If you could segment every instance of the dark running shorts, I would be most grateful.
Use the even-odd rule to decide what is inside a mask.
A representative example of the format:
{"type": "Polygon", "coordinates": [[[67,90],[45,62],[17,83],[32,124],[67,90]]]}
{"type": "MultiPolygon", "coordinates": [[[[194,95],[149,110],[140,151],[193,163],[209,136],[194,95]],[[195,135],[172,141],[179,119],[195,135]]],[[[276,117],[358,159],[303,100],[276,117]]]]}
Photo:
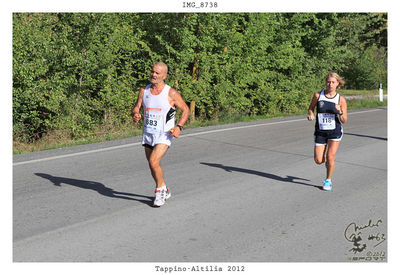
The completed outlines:
{"type": "Polygon", "coordinates": [[[341,141],[343,135],[343,131],[342,131],[338,133],[327,134],[319,133],[314,133],[314,140],[315,146],[319,146],[326,145],[328,142],[328,140],[337,141],[341,141]]]}

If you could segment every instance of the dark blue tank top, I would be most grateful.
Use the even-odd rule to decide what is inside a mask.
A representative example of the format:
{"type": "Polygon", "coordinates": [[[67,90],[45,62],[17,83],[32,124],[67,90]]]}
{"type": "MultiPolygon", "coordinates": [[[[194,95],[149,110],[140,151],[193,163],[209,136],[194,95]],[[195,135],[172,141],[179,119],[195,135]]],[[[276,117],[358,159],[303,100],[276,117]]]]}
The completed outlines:
{"type": "Polygon", "coordinates": [[[316,134],[327,134],[340,133],[342,130],[342,126],[338,115],[338,111],[336,110],[335,105],[340,103],[340,95],[337,93],[333,98],[329,98],[325,96],[325,91],[323,90],[320,94],[317,104],[317,111],[315,129],[316,134]]]}

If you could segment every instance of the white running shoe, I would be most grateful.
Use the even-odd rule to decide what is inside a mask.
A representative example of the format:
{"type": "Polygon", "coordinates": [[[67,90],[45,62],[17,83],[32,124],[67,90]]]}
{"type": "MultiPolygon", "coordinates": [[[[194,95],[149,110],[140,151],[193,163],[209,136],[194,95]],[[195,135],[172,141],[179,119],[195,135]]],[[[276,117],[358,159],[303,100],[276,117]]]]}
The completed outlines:
{"type": "Polygon", "coordinates": [[[170,198],[171,197],[171,193],[169,192],[169,188],[165,188],[167,189],[158,190],[156,189],[155,191],[155,195],[154,206],[159,207],[165,204],[166,199],[170,198]]]}

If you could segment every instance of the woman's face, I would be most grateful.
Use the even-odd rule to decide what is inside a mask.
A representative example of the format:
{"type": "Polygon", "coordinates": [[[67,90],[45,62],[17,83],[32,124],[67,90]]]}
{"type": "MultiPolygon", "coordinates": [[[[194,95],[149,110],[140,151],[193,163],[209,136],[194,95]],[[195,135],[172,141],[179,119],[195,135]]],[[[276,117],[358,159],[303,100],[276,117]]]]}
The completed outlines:
{"type": "Polygon", "coordinates": [[[339,84],[339,83],[335,77],[328,77],[326,81],[326,85],[327,91],[332,92],[336,91],[336,89],[339,84]]]}

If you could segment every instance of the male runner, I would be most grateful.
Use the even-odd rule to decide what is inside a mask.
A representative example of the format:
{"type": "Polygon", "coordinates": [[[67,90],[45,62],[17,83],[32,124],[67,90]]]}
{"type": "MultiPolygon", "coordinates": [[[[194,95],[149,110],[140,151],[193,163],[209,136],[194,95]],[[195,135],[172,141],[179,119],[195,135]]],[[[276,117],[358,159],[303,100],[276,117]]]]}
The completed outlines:
{"type": "Polygon", "coordinates": [[[143,106],[144,121],[143,126],[143,137],[142,144],[145,148],[145,152],[151,172],[156,184],[154,207],[164,206],[165,200],[169,198],[171,194],[165,183],[162,169],[160,165],[161,160],[170,146],[173,137],[178,138],[188,117],[190,112],[188,107],[179,93],[164,82],[167,76],[168,68],[166,64],[162,62],[156,62],[152,68],[150,76],[150,84],[140,90],[137,101],[132,111],[133,119],[137,123],[141,118],[140,110],[143,106]],[[175,125],[175,118],[176,108],[179,108],[182,112],[179,122],[175,125]]]}

